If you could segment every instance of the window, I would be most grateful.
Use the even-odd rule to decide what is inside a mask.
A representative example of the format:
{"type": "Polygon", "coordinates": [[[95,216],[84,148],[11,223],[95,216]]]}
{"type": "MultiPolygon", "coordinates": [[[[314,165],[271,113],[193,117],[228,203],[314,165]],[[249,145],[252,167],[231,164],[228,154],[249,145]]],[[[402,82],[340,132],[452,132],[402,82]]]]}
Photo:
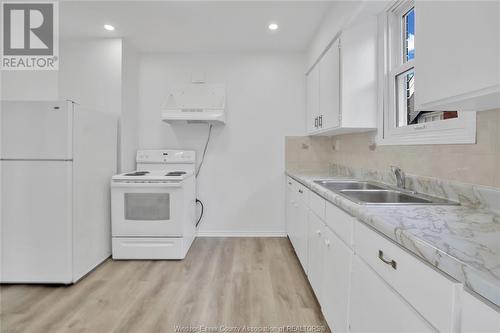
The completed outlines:
{"type": "Polygon", "coordinates": [[[381,25],[381,48],[382,52],[380,65],[382,69],[381,81],[383,100],[380,113],[382,121],[380,125],[379,141],[383,144],[406,144],[459,143],[475,143],[475,114],[462,114],[454,110],[446,111],[422,110],[418,108],[416,97],[418,97],[418,70],[416,66],[418,59],[418,52],[416,23],[418,18],[418,8],[416,9],[413,1],[398,1],[386,12],[381,25]]]}

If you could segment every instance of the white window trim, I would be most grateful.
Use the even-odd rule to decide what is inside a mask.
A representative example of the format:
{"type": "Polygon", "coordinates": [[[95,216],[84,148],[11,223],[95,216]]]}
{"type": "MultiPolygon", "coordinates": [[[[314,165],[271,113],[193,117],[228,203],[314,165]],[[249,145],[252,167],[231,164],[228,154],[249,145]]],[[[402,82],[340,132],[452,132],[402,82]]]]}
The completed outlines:
{"type": "Polygon", "coordinates": [[[382,145],[407,145],[430,144],[476,144],[476,112],[458,112],[458,118],[399,127],[395,127],[396,115],[395,79],[397,75],[412,68],[415,68],[415,76],[418,81],[417,63],[418,59],[418,47],[416,59],[402,63],[402,40],[400,31],[401,27],[394,28],[396,24],[401,25],[401,14],[406,12],[414,5],[414,1],[403,0],[395,2],[380,15],[378,24],[379,34],[378,56],[379,60],[378,79],[378,92],[379,96],[378,111],[378,125],[377,144],[382,145]],[[398,36],[398,43],[395,47],[390,41],[393,34],[398,36]]]}

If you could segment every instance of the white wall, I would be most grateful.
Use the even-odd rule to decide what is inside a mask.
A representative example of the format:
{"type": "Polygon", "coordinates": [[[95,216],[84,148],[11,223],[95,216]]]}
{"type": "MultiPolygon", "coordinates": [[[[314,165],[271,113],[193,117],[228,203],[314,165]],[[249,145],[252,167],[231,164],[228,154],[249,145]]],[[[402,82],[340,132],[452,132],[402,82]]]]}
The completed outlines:
{"type": "Polygon", "coordinates": [[[144,149],[177,148],[184,149],[195,149],[200,158],[207,133],[207,125],[182,125],[173,127],[160,121],[160,107],[172,85],[189,82],[192,71],[205,71],[208,82],[227,84],[227,126],[214,128],[204,165],[198,180],[198,196],[205,204],[205,214],[199,234],[212,235],[281,235],[285,232],[284,216],[284,135],[303,135],[305,131],[305,95],[304,56],[300,54],[208,54],[203,55],[146,55],[141,58],[140,85],[139,148],[144,149]]]}
{"type": "Polygon", "coordinates": [[[6,100],[23,100],[27,101],[32,100],[58,100],[58,81],[59,75],[58,71],[2,71],[1,80],[1,99],[6,100]]]}
{"type": "MultiPolygon", "coordinates": [[[[118,117],[121,113],[122,93],[122,39],[72,39],[63,41],[60,46],[60,53],[59,98],[73,100],[89,108],[105,112],[115,113],[118,117]]],[[[121,131],[118,127],[117,148],[117,171],[121,170],[121,131]]]]}
{"type": "Polygon", "coordinates": [[[73,39],[62,42],[60,46],[60,61],[59,94],[60,98],[74,100],[81,104],[94,109],[117,114],[121,114],[122,64],[122,39],[73,39]]]}
{"type": "Polygon", "coordinates": [[[122,109],[120,125],[121,140],[120,172],[135,170],[135,158],[138,147],[138,121],[139,99],[139,56],[136,50],[124,41],[122,48],[122,109]]]}
{"type": "Polygon", "coordinates": [[[60,65],[58,71],[2,71],[2,99],[9,100],[46,100],[71,99],[92,108],[109,111],[119,114],[121,110],[121,73],[122,43],[121,39],[71,39],[60,41],[60,65]]]}
{"type": "Polygon", "coordinates": [[[100,38],[98,39],[65,39],[60,42],[60,62],[59,71],[2,71],[0,90],[2,99],[9,100],[46,100],[71,99],[89,108],[113,113],[120,116],[120,121],[118,149],[118,171],[135,169],[135,154],[138,142],[137,114],[138,110],[138,90],[139,58],[136,51],[118,38],[108,39],[100,38]]]}

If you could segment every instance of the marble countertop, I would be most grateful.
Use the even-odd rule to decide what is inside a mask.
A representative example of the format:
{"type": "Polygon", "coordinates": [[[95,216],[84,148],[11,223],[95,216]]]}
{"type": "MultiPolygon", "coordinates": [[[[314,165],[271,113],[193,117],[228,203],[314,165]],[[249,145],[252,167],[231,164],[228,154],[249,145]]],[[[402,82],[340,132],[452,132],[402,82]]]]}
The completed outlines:
{"type": "Polygon", "coordinates": [[[466,288],[482,296],[500,307],[500,214],[488,210],[461,206],[369,206],[359,205],[314,183],[312,180],[340,178],[325,174],[308,174],[287,171],[288,175],[324,198],[380,232],[425,261],[445,273],[464,284],[466,288]]]}

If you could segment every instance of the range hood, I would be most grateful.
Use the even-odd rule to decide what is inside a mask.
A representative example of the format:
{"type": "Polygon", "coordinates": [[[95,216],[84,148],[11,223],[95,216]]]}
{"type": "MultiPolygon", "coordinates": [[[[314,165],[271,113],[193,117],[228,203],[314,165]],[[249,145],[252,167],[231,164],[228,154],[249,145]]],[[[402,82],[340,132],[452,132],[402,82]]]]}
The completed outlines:
{"type": "Polygon", "coordinates": [[[226,123],[225,104],[225,85],[221,84],[204,84],[194,83],[180,86],[170,92],[161,110],[161,116],[163,121],[172,124],[180,122],[195,123],[208,123],[216,125],[222,125],[226,123]]]}

